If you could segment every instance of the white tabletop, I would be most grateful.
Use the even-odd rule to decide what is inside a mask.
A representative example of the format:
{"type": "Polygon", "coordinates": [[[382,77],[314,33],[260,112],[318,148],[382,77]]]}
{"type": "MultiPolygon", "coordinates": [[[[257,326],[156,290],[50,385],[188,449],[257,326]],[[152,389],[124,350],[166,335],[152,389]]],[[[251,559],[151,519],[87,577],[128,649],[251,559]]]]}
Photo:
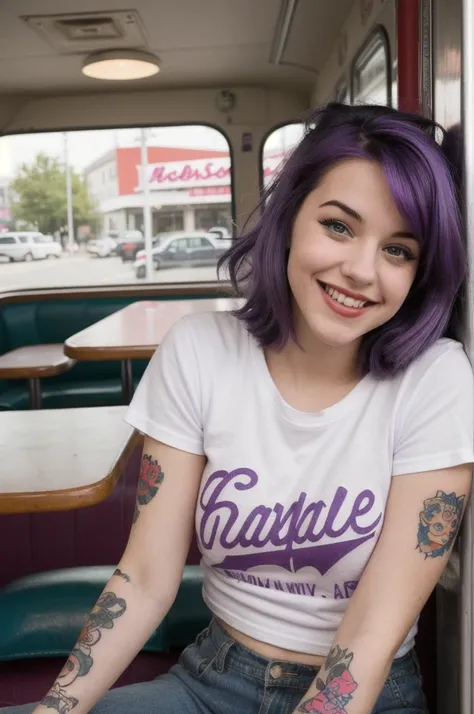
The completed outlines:
{"type": "Polygon", "coordinates": [[[24,512],[72,509],[94,504],[110,495],[138,438],[123,420],[127,407],[95,407],[68,409],[0,412],[0,513],[24,512]]]}

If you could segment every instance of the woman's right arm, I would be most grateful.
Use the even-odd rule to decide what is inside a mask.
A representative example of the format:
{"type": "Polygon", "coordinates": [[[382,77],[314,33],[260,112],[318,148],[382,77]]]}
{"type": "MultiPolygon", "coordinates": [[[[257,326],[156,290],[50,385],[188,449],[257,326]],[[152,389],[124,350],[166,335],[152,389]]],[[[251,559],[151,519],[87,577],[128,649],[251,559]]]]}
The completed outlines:
{"type": "Polygon", "coordinates": [[[69,658],[52,687],[33,713],[45,714],[54,710],[61,714],[74,710],[74,714],[86,714],[113,684],[140,650],[166,615],[176,597],[193,532],[196,501],[206,457],[176,449],[146,437],[142,457],[135,516],[128,543],[121,560],[92,611],[69,658]]]}

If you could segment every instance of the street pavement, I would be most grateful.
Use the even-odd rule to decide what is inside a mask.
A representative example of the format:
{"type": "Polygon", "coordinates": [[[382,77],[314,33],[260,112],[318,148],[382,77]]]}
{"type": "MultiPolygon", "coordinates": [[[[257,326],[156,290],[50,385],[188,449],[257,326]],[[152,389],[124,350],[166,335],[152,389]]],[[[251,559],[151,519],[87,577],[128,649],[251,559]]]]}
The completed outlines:
{"type": "MultiPolygon", "coordinates": [[[[133,270],[132,263],[123,263],[120,258],[115,257],[100,259],[84,253],[79,253],[73,255],[65,254],[59,259],[44,260],[27,263],[14,263],[0,262],[0,292],[24,289],[93,286],[132,284],[146,284],[146,280],[136,278],[133,270]]],[[[153,272],[152,283],[211,281],[217,279],[216,267],[203,267],[201,268],[177,268],[165,269],[153,272]]]]}

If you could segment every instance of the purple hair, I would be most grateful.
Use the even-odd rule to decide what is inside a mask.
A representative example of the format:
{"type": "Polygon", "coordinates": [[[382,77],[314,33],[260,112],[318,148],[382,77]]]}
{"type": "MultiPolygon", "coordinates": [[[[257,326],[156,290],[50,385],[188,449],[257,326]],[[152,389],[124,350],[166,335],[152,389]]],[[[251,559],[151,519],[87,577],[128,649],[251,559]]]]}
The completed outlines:
{"type": "Polygon", "coordinates": [[[288,249],[294,220],[305,198],[318,184],[326,171],[339,161],[350,158],[363,158],[377,161],[383,169],[397,207],[420,242],[420,260],[415,280],[403,305],[393,318],[363,337],[360,354],[361,369],[379,378],[389,377],[403,370],[427,348],[442,336],[460,337],[452,319],[454,303],[467,276],[467,261],[458,196],[452,178],[450,166],[435,138],[438,125],[420,116],[407,114],[382,106],[350,106],[333,103],[315,112],[308,120],[305,136],[286,162],[283,168],[264,195],[261,215],[255,227],[236,241],[219,262],[219,268],[227,266],[235,292],[247,298],[245,305],[235,313],[262,347],[281,349],[294,334],[291,311],[290,288],[287,276],[288,249]]]}

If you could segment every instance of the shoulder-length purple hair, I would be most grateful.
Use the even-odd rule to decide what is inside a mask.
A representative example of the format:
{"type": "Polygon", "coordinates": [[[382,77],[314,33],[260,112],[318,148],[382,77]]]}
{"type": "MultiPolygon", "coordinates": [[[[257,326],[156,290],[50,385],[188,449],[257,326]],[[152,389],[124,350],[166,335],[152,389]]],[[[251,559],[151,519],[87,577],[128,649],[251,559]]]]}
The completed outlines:
{"type": "Polygon", "coordinates": [[[383,169],[398,209],[420,242],[420,262],[413,285],[403,305],[393,318],[363,337],[360,353],[361,369],[379,378],[389,377],[402,371],[429,346],[442,336],[460,337],[456,321],[452,319],[455,300],[467,275],[467,257],[464,239],[458,193],[453,182],[450,164],[435,139],[435,132],[442,128],[424,117],[404,113],[382,106],[350,106],[333,103],[314,113],[308,120],[305,135],[264,195],[261,205],[263,209],[256,226],[237,240],[219,262],[219,269],[226,266],[235,292],[247,298],[244,306],[235,313],[262,347],[281,349],[294,334],[291,311],[290,288],[287,276],[288,249],[294,220],[303,201],[318,184],[326,171],[339,161],[354,157],[377,161],[383,169]]]}

